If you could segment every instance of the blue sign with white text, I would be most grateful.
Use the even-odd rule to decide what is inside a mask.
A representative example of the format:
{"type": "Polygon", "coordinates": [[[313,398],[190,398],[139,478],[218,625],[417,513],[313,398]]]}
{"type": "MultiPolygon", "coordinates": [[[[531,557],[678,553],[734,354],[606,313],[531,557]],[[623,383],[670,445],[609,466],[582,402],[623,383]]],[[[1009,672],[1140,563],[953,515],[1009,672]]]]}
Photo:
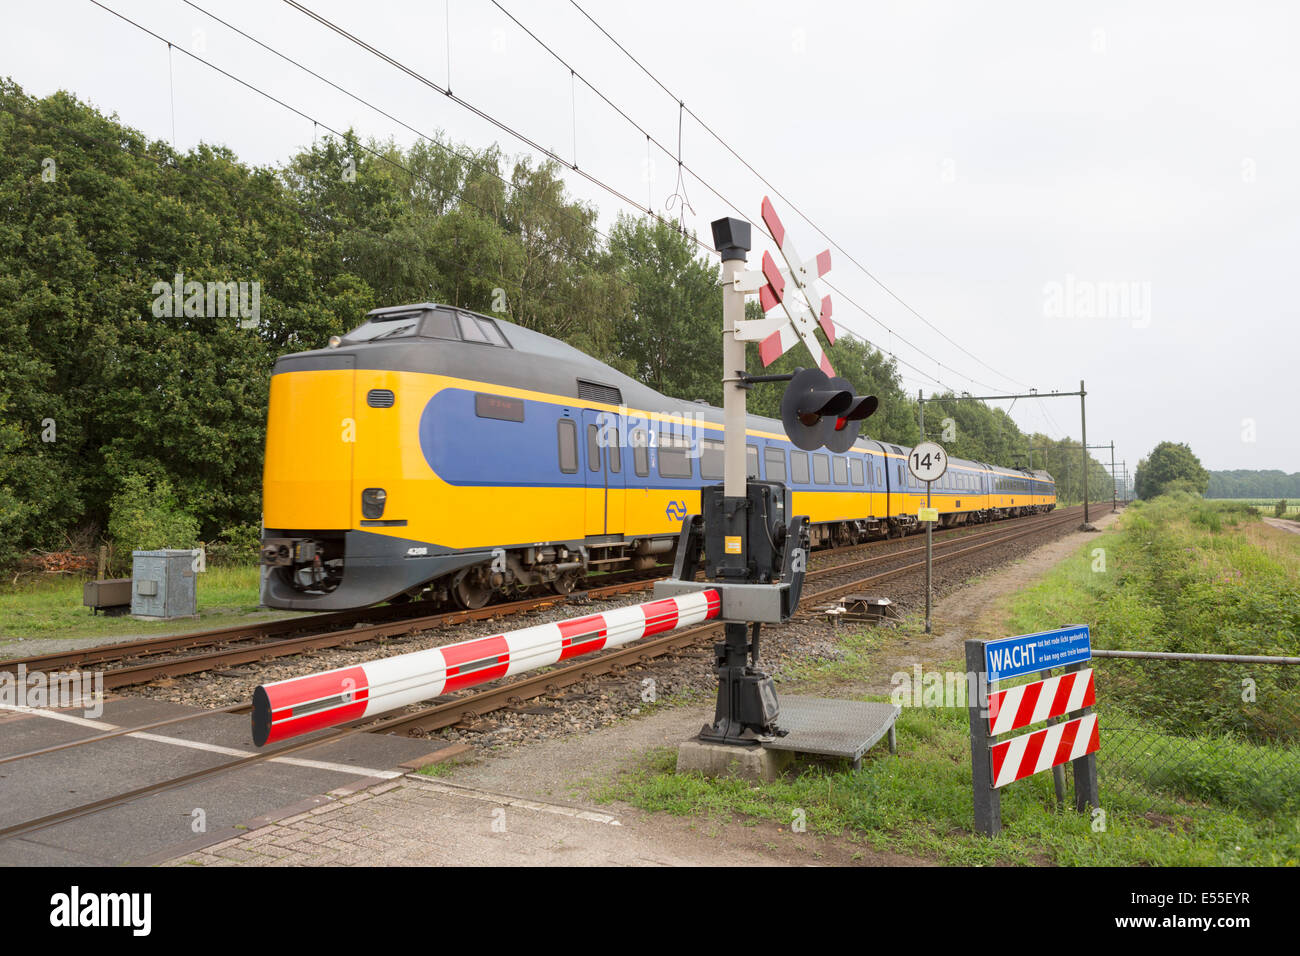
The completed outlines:
{"type": "Polygon", "coordinates": [[[994,640],[985,643],[985,665],[988,682],[996,681],[1089,660],[1091,655],[1089,626],[1083,625],[1055,630],[994,640]]]}

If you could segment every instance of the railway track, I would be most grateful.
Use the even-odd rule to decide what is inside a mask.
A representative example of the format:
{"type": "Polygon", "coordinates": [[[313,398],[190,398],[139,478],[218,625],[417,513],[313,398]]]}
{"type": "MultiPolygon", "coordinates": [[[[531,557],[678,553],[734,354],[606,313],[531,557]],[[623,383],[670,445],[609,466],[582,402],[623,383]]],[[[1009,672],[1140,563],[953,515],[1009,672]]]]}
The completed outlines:
{"type": "MultiPolygon", "coordinates": [[[[637,642],[601,655],[514,681],[505,685],[478,690],[407,713],[381,718],[364,728],[374,733],[400,733],[416,736],[480,718],[488,712],[560,691],[563,687],[637,664],[644,664],[722,632],[722,624],[712,623],[670,633],[654,640],[637,642]]],[[[1075,524],[1083,510],[1079,507],[1036,517],[1032,526],[995,530],[977,544],[961,539],[935,548],[933,561],[936,566],[966,555],[987,550],[1009,542],[1075,524]]],[[[815,592],[804,591],[796,617],[814,613],[813,604],[829,602],[854,590],[876,585],[908,573],[924,571],[924,557],[880,572],[841,583],[832,583],[815,592]]],[[[846,572],[889,560],[924,555],[923,547],[846,565],[819,569],[807,573],[804,582],[836,577],[846,572]]]]}
{"type": "MultiPolygon", "coordinates": [[[[723,625],[711,623],[675,632],[502,685],[475,691],[408,712],[348,725],[279,747],[244,756],[208,768],[145,785],[126,792],[1,828],[0,840],[10,839],[125,804],[131,801],[361,733],[403,734],[417,736],[475,719],[494,710],[549,694],[594,676],[615,672],[684,650],[718,633],[723,625]]],[[[826,602],[855,589],[874,585],[924,568],[924,560],[910,560],[925,548],[911,547],[860,560],[836,564],[809,571],[805,580],[830,580],[826,587],[803,594],[799,615],[812,614],[811,605],[826,602]],[[904,562],[866,577],[852,577],[856,572],[888,562],[904,562]],[[835,579],[848,574],[852,580],[835,583],[835,579]]],[[[1019,520],[1014,525],[948,537],[935,548],[935,565],[1075,523],[1082,507],[1019,520]]],[[[246,713],[251,705],[241,704],[118,730],[1,758],[3,764],[198,719],[216,713],[246,713]]],[[[612,586],[629,589],[639,585],[625,584],[612,586]]],[[[497,605],[498,614],[508,606],[497,605]]]]}
{"type": "MultiPolygon", "coordinates": [[[[21,664],[29,670],[51,671],[70,668],[83,669],[89,666],[160,656],[207,647],[218,647],[239,643],[272,642],[306,633],[321,634],[351,629],[359,634],[358,626],[367,623],[390,624],[410,630],[418,629],[428,622],[458,623],[462,621],[490,619],[506,608],[525,603],[520,601],[486,606],[478,610],[429,613],[429,607],[419,602],[384,605],[337,612],[307,613],[287,619],[203,630],[149,639],[99,645],[89,648],[0,660],[0,673],[15,673],[21,664]]],[[[582,596],[592,590],[654,579],[658,575],[638,572],[630,575],[601,575],[584,590],[565,595],[549,594],[528,599],[540,607],[582,596]]]]}
{"type": "MultiPolygon", "coordinates": [[[[650,588],[662,575],[661,571],[628,575],[602,575],[596,581],[616,580],[566,595],[550,594],[468,610],[457,610],[426,614],[418,603],[383,606],[200,631],[183,634],[0,661],[0,673],[17,673],[20,665],[30,673],[103,668],[104,689],[109,690],[138,685],[162,678],[178,677],[372,641],[406,636],[421,631],[535,611],[576,600],[603,599],[650,588]]],[[[820,551],[813,556],[818,563],[843,555],[881,549],[882,555],[834,566],[849,570],[885,561],[909,538],[879,540],[820,551]]],[[[970,525],[935,533],[936,544],[953,539],[978,538],[1080,510],[1076,508],[994,523],[991,527],[970,525]]]]}

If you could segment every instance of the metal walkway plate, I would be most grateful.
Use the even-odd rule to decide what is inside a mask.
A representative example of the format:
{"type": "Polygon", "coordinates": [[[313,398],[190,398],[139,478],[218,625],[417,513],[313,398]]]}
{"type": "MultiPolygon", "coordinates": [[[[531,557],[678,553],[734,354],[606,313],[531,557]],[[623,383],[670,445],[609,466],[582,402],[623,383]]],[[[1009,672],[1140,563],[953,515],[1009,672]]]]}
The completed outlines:
{"type": "Polygon", "coordinates": [[[776,724],[787,734],[762,742],[767,749],[841,757],[853,760],[854,770],[859,769],[862,756],[865,752],[887,735],[891,753],[896,752],[895,722],[900,712],[900,707],[889,703],[867,702],[781,695],[779,699],[780,714],[776,724]]]}

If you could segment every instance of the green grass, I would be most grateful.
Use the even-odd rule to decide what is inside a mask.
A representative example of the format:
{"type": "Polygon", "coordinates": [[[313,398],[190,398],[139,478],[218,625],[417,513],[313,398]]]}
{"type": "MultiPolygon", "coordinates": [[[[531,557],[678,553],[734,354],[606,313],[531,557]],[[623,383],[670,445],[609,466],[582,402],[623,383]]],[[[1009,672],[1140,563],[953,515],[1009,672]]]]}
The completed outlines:
{"type": "Polygon", "coordinates": [[[0,643],[6,654],[21,654],[17,639],[113,637],[151,636],[217,627],[238,622],[269,620],[292,616],[297,612],[272,611],[259,608],[259,567],[222,568],[211,566],[198,577],[197,590],[199,617],[162,621],[137,620],[129,616],[92,615],[91,609],[82,605],[83,578],[46,576],[0,589],[0,643]]]}
{"type": "Polygon", "coordinates": [[[1300,499],[1292,498],[1283,499],[1277,498],[1241,498],[1237,499],[1206,499],[1210,501],[1218,501],[1238,503],[1247,505],[1260,514],[1266,516],[1274,516],[1276,504],[1280,500],[1286,500],[1287,504],[1284,516],[1293,519],[1300,518],[1300,499]]]}
{"type": "MultiPolygon", "coordinates": [[[[621,800],[650,811],[705,817],[714,823],[769,821],[788,828],[798,809],[806,816],[808,832],[953,864],[1160,865],[1296,865],[1300,860],[1300,752],[1292,720],[1297,709],[1294,668],[1254,669],[1259,695],[1248,707],[1241,699],[1240,675],[1230,666],[1200,672],[1099,660],[1100,784],[1106,827],[1095,830],[1093,818],[1055,807],[1051,774],[1040,774],[1002,790],[1003,834],[991,840],[973,834],[968,716],[964,708],[906,708],[898,722],[899,755],[877,746],[856,775],[839,763],[803,759],[782,779],[772,784],[675,774],[675,751],[653,751],[636,770],[591,785],[598,800],[621,800]]],[[[1081,550],[1007,602],[1008,633],[1026,633],[1079,622],[1092,625],[1094,647],[1300,654],[1300,543],[1261,537],[1257,517],[1250,508],[1183,497],[1135,505],[1112,531],[1091,537],[1081,550]],[[1097,548],[1105,551],[1105,570],[1099,570],[1097,548]]],[[[861,677],[868,659],[899,632],[920,631],[920,621],[909,618],[895,631],[842,632],[839,659],[801,664],[784,674],[783,691],[807,691],[861,677]]],[[[964,671],[957,661],[939,666],[964,671]]]]}
{"type": "MultiPolygon", "coordinates": [[[[1090,624],[1095,648],[1256,655],[1300,656],[1300,540],[1262,526],[1245,505],[1180,497],[1135,504],[1121,519],[1116,530],[1095,537],[1073,557],[1015,596],[1009,605],[1008,620],[1012,633],[1026,633],[1074,623],[1090,624]]],[[[1144,721],[1173,732],[1241,735],[1254,740],[1300,740],[1300,667],[1185,664],[1162,662],[1104,661],[1110,695],[1144,721]],[[1256,700],[1243,700],[1243,679],[1253,682],[1256,700]]]]}
{"type": "Polygon", "coordinates": [[[445,760],[420,767],[417,772],[420,775],[436,778],[452,776],[456,770],[465,765],[473,762],[473,758],[456,760],[458,759],[445,760]]]}
{"type": "Polygon", "coordinates": [[[1294,865],[1300,858],[1300,821],[1294,812],[1275,816],[1241,807],[1231,811],[1206,802],[1162,803],[1158,814],[1145,811],[1147,795],[1134,780],[1122,794],[1109,794],[1103,781],[1104,830],[1094,830],[1094,818],[1068,810],[1056,810],[1050,773],[1024,780],[1002,791],[1003,833],[991,840],[973,833],[967,716],[964,709],[905,709],[898,722],[899,755],[892,757],[881,747],[869,754],[860,773],[849,772],[843,763],[800,760],[791,775],[770,784],[675,773],[675,750],[651,751],[639,768],[597,786],[592,795],[599,801],[621,800],[648,811],[702,817],[717,824],[739,818],[744,822],[768,821],[787,828],[801,810],[809,833],[957,865],[1015,864],[1102,865],[1294,865]]]}

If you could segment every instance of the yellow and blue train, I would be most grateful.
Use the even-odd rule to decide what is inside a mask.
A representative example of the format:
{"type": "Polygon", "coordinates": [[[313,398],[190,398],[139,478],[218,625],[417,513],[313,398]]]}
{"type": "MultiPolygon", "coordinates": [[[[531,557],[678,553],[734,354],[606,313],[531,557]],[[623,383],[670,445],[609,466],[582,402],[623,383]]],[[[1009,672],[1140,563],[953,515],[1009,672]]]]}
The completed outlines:
{"type": "MultiPolygon", "coordinates": [[[[361,326],[324,348],[278,358],[271,380],[263,490],[262,601],[273,608],[336,610],[419,596],[449,598],[465,608],[543,585],[565,594],[586,573],[655,566],[670,559],[683,518],[699,510],[701,486],[722,480],[722,411],[701,403],[668,398],[555,339],[511,323],[447,306],[424,304],[372,310],[361,326]]],[[[861,437],[846,454],[798,450],[787,439],[779,421],[751,415],[747,423],[749,476],[785,482],[792,490],[793,513],[809,516],[814,543],[839,545],[914,530],[926,490],[906,470],[907,448],[861,437]]],[[[932,491],[942,527],[1050,510],[1055,506],[1055,484],[1049,474],[950,458],[948,472],[932,491]]]]}

